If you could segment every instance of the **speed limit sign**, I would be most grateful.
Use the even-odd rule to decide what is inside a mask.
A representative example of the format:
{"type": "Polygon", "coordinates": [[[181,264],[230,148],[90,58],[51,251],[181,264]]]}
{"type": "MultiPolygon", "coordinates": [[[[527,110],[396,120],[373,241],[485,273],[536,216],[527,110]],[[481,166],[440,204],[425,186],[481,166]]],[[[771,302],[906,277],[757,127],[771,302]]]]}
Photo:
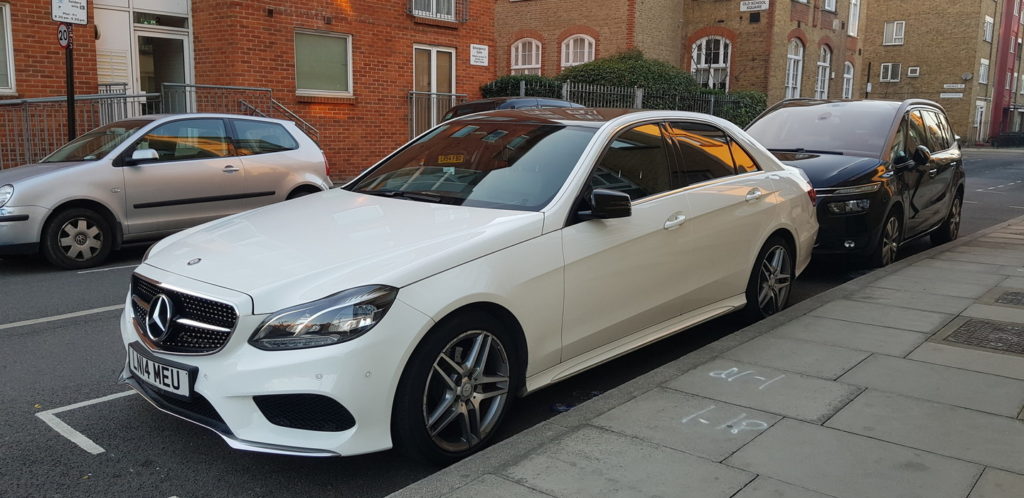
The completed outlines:
{"type": "Polygon", "coordinates": [[[58,29],[57,36],[59,44],[61,47],[66,49],[70,47],[72,43],[72,26],[66,23],[60,23],[58,29]]]}

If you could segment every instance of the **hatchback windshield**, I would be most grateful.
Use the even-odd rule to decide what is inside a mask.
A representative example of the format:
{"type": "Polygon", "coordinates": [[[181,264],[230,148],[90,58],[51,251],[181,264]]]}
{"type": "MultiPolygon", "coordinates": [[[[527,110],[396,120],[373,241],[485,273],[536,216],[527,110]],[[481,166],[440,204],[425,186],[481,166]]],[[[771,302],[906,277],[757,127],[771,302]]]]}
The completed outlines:
{"type": "Polygon", "coordinates": [[[130,121],[120,121],[97,128],[81,136],[64,146],[45,158],[40,162],[47,163],[96,160],[106,155],[142,127],[152,122],[147,120],[132,120],[130,121]]]}
{"type": "Polygon", "coordinates": [[[595,128],[482,119],[440,126],[388,160],[348,189],[356,192],[430,202],[492,208],[535,211],[545,206],[560,189],[595,132],[595,128]]]}
{"type": "Polygon", "coordinates": [[[774,151],[795,151],[831,152],[876,158],[880,157],[896,112],[897,106],[886,103],[829,103],[827,104],[802,105],[780,108],[762,117],[746,130],[749,134],[767,148],[774,151]]]}

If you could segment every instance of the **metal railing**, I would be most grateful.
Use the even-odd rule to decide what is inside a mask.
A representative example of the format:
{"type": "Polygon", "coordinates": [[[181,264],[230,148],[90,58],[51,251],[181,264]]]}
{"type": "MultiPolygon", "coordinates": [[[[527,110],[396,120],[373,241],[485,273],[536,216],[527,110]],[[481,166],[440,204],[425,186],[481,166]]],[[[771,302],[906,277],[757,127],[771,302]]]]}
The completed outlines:
{"type": "Polygon", "coordinates": [[[410,137],[414,137],[426,131],[440,122],[447,111],[456,105],[467,102],[467,95],[463,94],[422,92],[410,91],[408,96],[409,106],[409,125],[410,137]]]}
{"type": "MultiPolygon", "coordinates": [[[[66,98],[60,97],[8,100],[0,100],[0,169],[38,161],[68,141],[66,98]]],[[[78,132],[89,130],[117,120],[159,112],[159,94],[140,94],[134,95],[114,94],[76,95],[75,112],[78,132]]]]}
{"type": "Polygon", "coordinates": [[[272,112],[273,91],[268,88],[171,83],[164,83],[161,87],[161,97],[163,113],[222,113],[271,116],[272,112]]]}
{"type": "Polygon", "coordinates": [[[469,9],[468,0],[408,0],[407,12],[415,17],[433,20],[441,21],[465,23],[469,20],[469,9]]]}

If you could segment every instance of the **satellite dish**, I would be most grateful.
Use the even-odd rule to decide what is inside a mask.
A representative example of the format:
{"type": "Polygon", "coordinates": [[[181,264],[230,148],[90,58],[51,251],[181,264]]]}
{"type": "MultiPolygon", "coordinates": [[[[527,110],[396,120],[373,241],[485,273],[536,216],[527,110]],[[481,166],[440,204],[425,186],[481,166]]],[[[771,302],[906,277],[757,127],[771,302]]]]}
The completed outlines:
{"type": "Polygon", "coordinates": [[[968,81],[972,79],[973,77],[972,73],[968,72],[966,72],[962,74],[961,77],[964,81],[968,81]]]}

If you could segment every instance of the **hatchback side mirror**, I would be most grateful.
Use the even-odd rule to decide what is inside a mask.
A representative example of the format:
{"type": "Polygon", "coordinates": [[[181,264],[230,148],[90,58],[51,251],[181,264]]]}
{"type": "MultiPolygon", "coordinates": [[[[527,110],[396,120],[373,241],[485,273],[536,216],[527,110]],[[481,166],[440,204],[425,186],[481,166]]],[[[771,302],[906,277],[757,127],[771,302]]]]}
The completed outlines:
{"type": "Polygon", "coordinates": [[[631,199],[629,195],[623,192],[603,189],[594,189],[590,196],[590,203],[592,210],[588,212],[581,212],[580,215],[585,219],[607,219],[628,217],[631,216],[631,199]]]}
{"type": "Polygon", "coordinates": [[[925,165],[929,163],[931,158],[931,152],[926,146],[922,145],[918,145],[913,154],[913,160],[916,165],[920,166],[925,165]]]}
{"type": "Polygon", "coordinates": [[[153,149],[137,149],[134,150],[130,159],[125,163],[130,166],[150,161],[159,160],[159,155],[157,151],[153,149]]]}

